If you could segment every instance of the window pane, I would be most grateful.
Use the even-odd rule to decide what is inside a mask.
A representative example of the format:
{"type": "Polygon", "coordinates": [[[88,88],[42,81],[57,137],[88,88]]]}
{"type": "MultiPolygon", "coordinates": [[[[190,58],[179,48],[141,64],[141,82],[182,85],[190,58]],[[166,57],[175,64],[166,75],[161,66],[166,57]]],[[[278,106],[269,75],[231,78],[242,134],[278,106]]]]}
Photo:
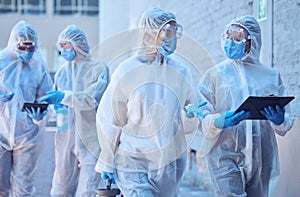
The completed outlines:
{"type": "Polygon", "coordinates": [[[99,0],[54,0],[54,14],[59,15],[94,15],[98,15],[98,12],[99,0]]]}
{"type": "Polygon", "coordinates": [[[63,15],[68,15],[77,14],[78,12],[77,7],[78,1],[76,0],[55,0],[54,3],[54,14],[63,15]]]}
{"type": "Polygon", "coordinates": [[[17,11],[17,5],[15,0],[0,0],[0,12],[1,14],[10,13],[16,13],[17,11]]]}
{"type": "Polygon", "coordinates": [[[83,2],[87,2],[89,6],[94,6],[98,8],[99,2],[98,0],[88,0],[83,2]]]}
{"type": "Polygon", "coordinates": [[[72,6],[72,0],[61,0],[63,1],[59,1],[61,6],[72,6]]]}
{"type": "Polygon", "coordinates": [[[46,12],[46,0],[28,0],[29,3],[32,7],[33,8],[28,10],[29,12],[30,13],[34,13],[39,14],[43,13],[44,15],[46,12]]]}
{"type": "Polygon", "coordinates": [[[21,2],[20,9],[22,14],[45,14],[46,12],[45,1],[47,0],[22,0],[21,2]]]}
{"type": "Polygon", "coordinates": [[[85,15],[98,15],[99,10],[98,9],[99,5],[99,1],[97,0],[85,0],[87,1],[83,1],[82,4],[83,4],[82,7],[82,14],[85,15]]]}

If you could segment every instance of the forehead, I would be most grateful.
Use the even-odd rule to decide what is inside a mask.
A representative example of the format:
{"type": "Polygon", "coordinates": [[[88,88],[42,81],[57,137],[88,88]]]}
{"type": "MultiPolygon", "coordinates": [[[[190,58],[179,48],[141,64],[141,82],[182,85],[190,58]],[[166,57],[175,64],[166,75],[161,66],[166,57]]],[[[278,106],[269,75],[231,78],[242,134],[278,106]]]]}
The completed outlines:
{"type": "Polygon", "coordinates": [[[60,46],[65,48],[72,47],[72,44],[70,42],[66,41],[63,41],[59,42],[60,46]]]}
{"type": "Polygon", "coordinates": [[[19,38],[16,38],[17,43],[34,43],[34,40],[29,38],[17,37],[19,38]]]}

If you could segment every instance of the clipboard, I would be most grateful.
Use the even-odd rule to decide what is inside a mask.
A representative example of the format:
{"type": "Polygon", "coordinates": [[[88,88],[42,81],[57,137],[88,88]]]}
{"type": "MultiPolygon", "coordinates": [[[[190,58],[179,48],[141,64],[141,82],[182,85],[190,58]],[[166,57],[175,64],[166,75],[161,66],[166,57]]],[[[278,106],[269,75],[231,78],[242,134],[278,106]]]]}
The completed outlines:
{"type": "Polygon", "coordinates": [[[35,110],[36,111],[38,107],[40,108],[40,112],[41,112],[45,111],[48,107],[49,104],[43,103],[24,103],[23,108],[22,106],[22,111],[26,110],[24,109],[27,108],[31,111],[31,107],[33,107],[35,110]]]}
{"type": "Polygon", "coordinates": [[[285,106],[295,98],[294,96],[282,96],[284,97],[278,96],[269,96],[263,97],[249,96],[238,108],[235,112],[236,113],[237,113],[243,110],[246,111],[250,111],[250,116],[246,119],[251,119],[266,120],[267,118],[262,114],[259,112],[262,110],[266,107],[268,106],[272,106],[274,109],[276,105],[280,106],[282,108],[285,106]]]}

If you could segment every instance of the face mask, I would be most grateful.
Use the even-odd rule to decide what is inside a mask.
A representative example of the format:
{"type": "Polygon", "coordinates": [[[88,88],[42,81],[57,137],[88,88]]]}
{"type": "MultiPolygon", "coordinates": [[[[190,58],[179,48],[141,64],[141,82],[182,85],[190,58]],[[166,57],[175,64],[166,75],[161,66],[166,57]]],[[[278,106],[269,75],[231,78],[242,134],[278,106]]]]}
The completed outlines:
{"type": "Polygon", "coordinates": [[[247,55],[248,54],[244,52],[245,50],[245,42],[237,43],[236,43],[231,39],[227,40],[226,39],[224,46],[224,50],[228,58],[233,59],[240,59],[247,55]]]}
{"type": "Polygon", "coordinates": [[[61,54],[63,58],[67,61],[71,62],[72,61],[76,58],[76,54],[74,49],[72,48],[67,50],[63,49],[61,52],[61,54]]]}
{"type": "Polygon", "coordinates": [[[20,62],[29,62],[31,59],[34,53],[35,52],[29,52],[20,50],[16,50],[17,57],[22,61],[20,62]]]}
{"type": "Polygon", "coordinates": [[[175,51],[177,44],[177,40],[178,39],[174,38],[170,40],[163,40],[159,46],[157,46],[157,50],[164,56],[167,56],[171,54],[175,51]]]}

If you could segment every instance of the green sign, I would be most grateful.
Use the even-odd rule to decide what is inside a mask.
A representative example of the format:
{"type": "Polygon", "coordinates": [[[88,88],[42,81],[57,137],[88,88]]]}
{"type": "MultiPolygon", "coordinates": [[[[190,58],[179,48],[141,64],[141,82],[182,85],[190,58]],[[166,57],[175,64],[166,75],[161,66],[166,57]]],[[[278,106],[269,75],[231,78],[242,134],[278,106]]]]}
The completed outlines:
{"type": "Polygon", "coordinates": [[[258,19],[259,21],[264,20],[268,19],[267,18],[267,0],[258,0],[258,19]]]}

